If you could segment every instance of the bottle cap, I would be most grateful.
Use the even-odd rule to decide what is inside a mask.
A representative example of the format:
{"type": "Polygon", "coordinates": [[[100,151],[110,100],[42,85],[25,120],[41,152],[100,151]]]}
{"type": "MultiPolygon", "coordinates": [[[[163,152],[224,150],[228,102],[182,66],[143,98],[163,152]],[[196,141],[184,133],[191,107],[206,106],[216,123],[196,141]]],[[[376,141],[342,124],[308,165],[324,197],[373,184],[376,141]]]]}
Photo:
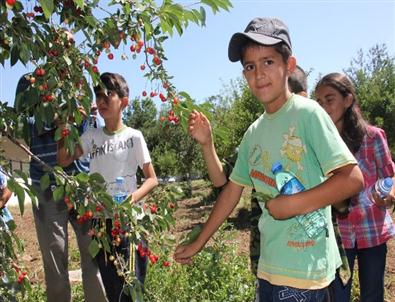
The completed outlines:
{"type": "Polygon", "coordinates": [[[382,183],[382,188],[384,191],[389,193],[390,192],[393,185],[393,179],[389,177],[386,177],[382,183]]]}
{"type": "Polygon", "coordinates": [[[116,183],[119,183],[117,184],[122,183],[124,182],[124,177],[120,176],[116,178],[116,183]]]}
{"type": "Polygon", "coordinates": [[[280,161],[277,161],[273,163],[271,170],[273,174],[274,174],[280,170],[282,169],[282,165],[280,161]]]}

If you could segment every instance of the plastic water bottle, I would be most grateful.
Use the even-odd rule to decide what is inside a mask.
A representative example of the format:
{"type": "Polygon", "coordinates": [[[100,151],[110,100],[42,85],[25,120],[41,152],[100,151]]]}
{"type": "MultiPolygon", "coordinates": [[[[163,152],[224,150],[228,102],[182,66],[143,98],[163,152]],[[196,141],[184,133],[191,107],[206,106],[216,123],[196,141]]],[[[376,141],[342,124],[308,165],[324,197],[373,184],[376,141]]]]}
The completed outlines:
{"type": "MultiPolygon", "coordinates": [[[[288,171],[284,171],[281,162],[275,162],[272,167],[272,172],[275,176],[275,180],[277,188],[280,194],[287,195],[291,195],[299,192],[304,191],[304,187],[294,174],[288,171]]],[[[314,238],[326,228],[327,224],[325,217],[319,210],[308,213],[304,215],[300,215],[295,217],[299,223],[303,228],[309,238],[314,238]]]]}
{"type": "Polygon", "coordinates": [[[117,177],[116,180],[115,189],[113,197],[113,199],[116,203],[120,204],[126,199],[128,195],[128,191],[126,190],[124,178],[122,177],[117,177]]]}
{"type": "Polygon", "coordinates": [[[372,193],[375,192],[379,195],[381,199],[382,199],[386,198],[391,191],[393,184],[393,179],[390,177],[385,177],[387,178],[382,178],[378,179],[374,185],[372,187],[372,193]]]}

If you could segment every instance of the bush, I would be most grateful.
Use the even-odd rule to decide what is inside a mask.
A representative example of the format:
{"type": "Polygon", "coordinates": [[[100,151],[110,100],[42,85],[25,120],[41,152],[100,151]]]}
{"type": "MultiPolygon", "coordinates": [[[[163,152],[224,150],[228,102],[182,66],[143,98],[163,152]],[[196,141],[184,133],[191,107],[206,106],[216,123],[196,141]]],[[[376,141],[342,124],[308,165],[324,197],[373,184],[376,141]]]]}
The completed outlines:
{"type": "Polygon", "coordinates": [[[146,282],[146,301],[158,302],[175,301],[173,302],[214,301],[241,302],[254,301],[255,291],[255,277],[250,273],[247,255],[237,255],[237,244],[234,240],[235,231],[228,232],[224,230],[226,226],[223,226],[213,239],[214,244],[202,250],[198,255],[194,257],[194,262],[192,266],[174,264],[170,267],[166,267],[159,265],[151,266],[148,271],[146,282]]]}

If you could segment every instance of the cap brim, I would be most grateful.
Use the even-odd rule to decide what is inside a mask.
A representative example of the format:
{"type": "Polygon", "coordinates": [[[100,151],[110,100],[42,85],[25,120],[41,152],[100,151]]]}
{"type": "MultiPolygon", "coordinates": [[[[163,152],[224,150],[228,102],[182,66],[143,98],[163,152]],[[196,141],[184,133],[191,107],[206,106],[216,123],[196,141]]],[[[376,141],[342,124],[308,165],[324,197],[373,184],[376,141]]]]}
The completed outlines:
{"type": "Polygon", "coordinates": [[[241,60],[241,50],[243,46],[247,41],[251,40],[259,44],[271,46],[282,42],[282,39],[275,38],[261,34],[255,33],[235,33],[232,37],[229,43],[228,52],[228,57],[231,62],[236,62],[241,60]]]}

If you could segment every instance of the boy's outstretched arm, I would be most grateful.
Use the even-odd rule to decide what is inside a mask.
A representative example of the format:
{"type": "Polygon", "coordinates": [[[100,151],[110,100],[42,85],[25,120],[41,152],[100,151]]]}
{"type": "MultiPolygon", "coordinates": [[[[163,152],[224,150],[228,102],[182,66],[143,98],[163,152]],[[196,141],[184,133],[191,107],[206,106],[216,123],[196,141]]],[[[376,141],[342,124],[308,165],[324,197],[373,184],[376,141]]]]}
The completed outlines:
{"type": "Polygon", "coordinates": [[[189,127],[188,127],[190,135],[202,146],[203,156],[207,166],[209,177],[215,187],[220,187],[226,184],[227,180],[221,163],[216,152],[215,147],[213,141],[212,133],[212,129],[209,121],[206,116],[202,113],[195,110],[190,114],[189,121],[189,127]]]}
{"type": "Polygon", "coordinates": [[[286,219],[311,212],[326,206],[338,203],[357,194],[363,189],[364,183],[363,175],[357,164],[349,164],[333,171],[332,172],[332,176],[319,185],[311,189],[292,195],[279,195],[266,203],[266,207],[271,215],[276,219],[286,219]]]}
{"type": "Polygon", "coordinates": [[[74,154],[72,155],[67,151],[64,145],[64,140],[63,138],[58,141],[57,160],[58,165],[65,167],[69,166],[72,162],[82,156],[83,152],[81,146],[77,144],[75,147],[74,154]]]}
{"type": "Polygon", "coordinates": [[[231,213],[237,204],[240,198],[244,188],[241,186],[229,181],[225,188],[220,194],[208,218],[196,240],[190,244],[177,246],[174,256],[175,261],[184,264],[191,264],[192,260],[191,258],[203,248],[206,243],[225,220],[231,213]]]}
{"type": "Polygon", "coordinates": [[[140,200],[144,197],[152,190],[158,185],[158,182],[154,168],[151,162],[143,164],[143,173],[145,180],[141,186],[135,191],[132,194],[132,202],[136,202],[140,200]]]}

